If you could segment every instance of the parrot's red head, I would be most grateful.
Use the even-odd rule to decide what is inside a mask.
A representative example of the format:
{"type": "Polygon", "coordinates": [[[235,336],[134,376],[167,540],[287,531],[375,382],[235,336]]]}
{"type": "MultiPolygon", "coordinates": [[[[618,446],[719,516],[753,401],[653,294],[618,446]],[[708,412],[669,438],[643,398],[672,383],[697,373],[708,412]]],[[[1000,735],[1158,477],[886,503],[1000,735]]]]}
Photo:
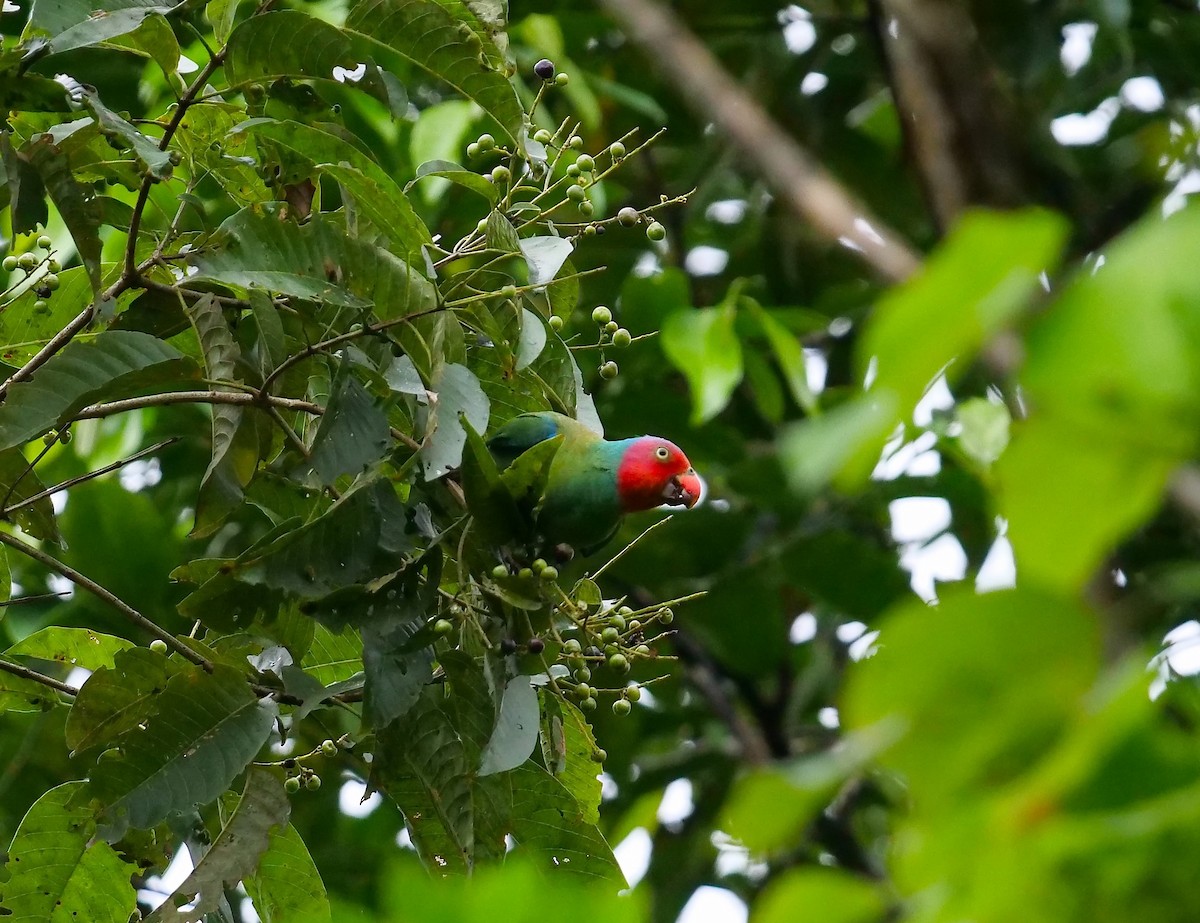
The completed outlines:
{"type": "Polygon", "coordinates": [[[648,510],[661,505],[682,506],[690,509],[698,502],[703,492],[702,482],[681,449],[668,440],[653,436],[644,436],[631,441],[620,462],[617,472],[617,491],[623,510],[629,512],[648,510]]]}

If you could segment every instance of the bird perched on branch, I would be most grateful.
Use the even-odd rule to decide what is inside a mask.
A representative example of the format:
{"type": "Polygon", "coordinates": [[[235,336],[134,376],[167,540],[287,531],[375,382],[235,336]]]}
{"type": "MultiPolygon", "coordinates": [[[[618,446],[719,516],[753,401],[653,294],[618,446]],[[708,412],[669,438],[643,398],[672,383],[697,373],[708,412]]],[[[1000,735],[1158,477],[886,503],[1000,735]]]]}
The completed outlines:
{"type": "Polygon", "coordinates": [[[567,544],[587,555],[609,541],[618,529],[623,515],[665,505],[691,508],[700,500],[703,485],[683,451],[669,440],[649,435],[609,442],[577,421],[556,412],[525,413],[504,424],[487,443],[500,468],[509,467],[523,452],[544,441],[561,437],[561,443],[551,462],[544,490],[534,512],[538,532],[546,542],[567,544]]]}

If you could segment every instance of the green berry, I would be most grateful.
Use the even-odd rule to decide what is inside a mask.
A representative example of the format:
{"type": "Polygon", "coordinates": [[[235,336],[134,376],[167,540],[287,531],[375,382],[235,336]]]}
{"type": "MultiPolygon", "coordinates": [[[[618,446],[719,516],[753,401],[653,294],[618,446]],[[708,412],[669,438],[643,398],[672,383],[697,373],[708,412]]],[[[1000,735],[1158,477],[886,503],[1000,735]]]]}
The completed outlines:
{"type": "Polygon", "coordinates": [[[634,619],[630,621],[628,626],[631,631],[638,631],[642,628],[642,624],[638,619],[634,619]]]}
{"type": "Polygon", "coordinates": [[[604,325],[604,332],[610,335],[614,334],[619,328],[619,325],[614,321],[610,321],[604,325]]]}
{"type": "Polygon", "coordinates": [[[314,791],[320,789],[322,782],[320,777],[314,773],[307,777],[304,784],[307,790],[314,791]]]}
{"type": "Polygon", "coordinates": [[[568,654],[572,654],[579,653],[582,649],[580,642],[576,639],[572,638],[564,642],[563,647],[563,651],[568,654]]]}
{"type": "Polygon", "coordinates": [[[637,210],[629,206],[625,206],[618,211],[617,217],[620,224],[625,227],[632,227],[638,223],[639,218],[639,214],[637,210]]]}
{"type": "Polygon", "coordinates": [[[565,323],[562,317],[553,314],[548,321],[550,328],[556,332],[561,331],[563,328],[565,323]]]}
{"type": "Polygon", "coordinates": [[[615,379],[618,375],[619,371],[617,364],[613,361],[609,360],[599,367],[599,373],[602,379],[609,380],[615,379]]]}
{"type": "Polygon", "coordinates": [[[49,236],[43,235],[38,237],[37,242],[37,246],[43,249],[47,250],[51,249],[53,242],[49,236]]]}
{"type": "Polygon", "coordinates": [[[579,704],[580,709],[584,711],[595,711],[598,706],[597,700],[593,697],[589,696],[581,700],[579,704]]]}
{"type": "Polygon", "coordinates": [[[57,290],[60,286],[60,280],[58,276],[52,272],[43,277],[42,282],[44,286],[52,291],[57,290]]]}
{"type": "Polygon", "coordinates": [[[488,223],[486,218],[480,219],[476,226],[476,231],[479,233],[486,233],[488,223]]]}
{"type": "Polygon", "coordinates": [[[612,710],[615,716],[625,716],[631,713],[632,707],[631,703],[625,699],[617,699],[612,704],[612,710]]]}
{"type": "Polygon", "coordinates": [[[611,310],[607,307],[602,305],[594,308],[591,316],[593,322],[598,325],[602,325],[606,324],[612,320],[612,315],[611,310]]]}
{"type": "Polygon", "coordinates": [[[435,633],[442,636],[449,635],[453,630],[453,623],[448,620],[440,617],[435,623],[433,629],[435,633]]]}
{"type": "Polygon", "coordinates": [[[557,580],[559,576],[559,572],[557,568],[552,566],[547,566],[540,574],[541,579],[550,582],[557,580]]]}
{"type": "Polygon", "coordinates": [[[604,645],[603,653],[605,657],[610,657],[619,653],[620,653],[620,646],[616,643],[608,643],[604,645]]]}
{"type": "Polygon", "coordinates": [[[609,621],[610,626],[620,631],[624,631],[627,626],[626,619],[619,614],[614,614],[609,621]]]}
{"type": "Polygon", "coordinates": [[[576,166],[581,170],[585,172],[590,172],[594,170],[595,164],[594,160],[590,155],[584,154],[579,156],[575,163],[576,166]]]}
{"type": "Polygon", "coordinates": [[[294,775],[286,779],[284,784],[285,790],[288,794],[295,794],[300,790],[301,784],[300,779],[294,775]]]}
{"type": "Polygon", "coordinates": [[[496,145],[495,138],[489,133],[484,133],[477,139],[476,143],[481,151],[486,152],[494,149],[496,145]]]}
{"type": "Polygon", "coordinates": [[[631,702],[638,702],[641,698],[642,691],[640,687],[636,685],[631,685],[624,690],[623,695],[631,702]]]}
{"type": "Polygon", "coordinates": [[[609,146],[608,151],[613,160],[620,160],[626,155],[626,147],[620,142],[614,142],[609,146]]]}
{"type": "Polygon", "coordinates": [[[48,311],[49,307],[49,302],[43,299],[39,299],[35,301],[34,310],[39,313],[44,313],[48,311]]]}
{"type": "Polygon", "coordinates": [[[638,645],[635,649],[634,653],[641,657],[650,657],[652,654],[652,650],[648,645],[643,643],[638,645]]]}
{"type": "Polygon", "coordinates": [[[164,654],[168,652],[168,646],[164,640],[160,639],[153,639],[149,645],[149,649],[157,653],[164,654]]]}
{"type": "Polygon", "coordinates": [[[68,444],[73,440],[73,436],[70,430],[61,430],[58,437],[61,444],[68,444]]]}
{"type": "Polygon", "coordinates": [[[558,86],[566,86],[569,82],[569,75],[565,73],[560,73],[555,76],[554,82],[558,86]]]}
{"type": "Polygon", "coordinates": [[[58,260],[52,258],[47,261],[48,270],[52,273],[56,273],[60,271],[61,265],[58,260]]]}
{"type": "Polygon", "coordinates": [[[601,640],[606,643],[612,643],[618,641],[620,636],[619,630],[615,627],[611,626],[604,628],[601,634],[601,640]]]}
{"type": "Polygon", "coordinates": [[[588,698],[592,696],[594,690],[587,684],[586,680],[590,679],[590,675],[579,682],[575,690],[577,695],[582,699],[588,698]]]}
{"type": "Polygon", "coordinates": [[[507,166],[499,165],[492,170],[492,181],[498,184],[509,182],[511,176],[511,172],[507,166]]]}
{"type": "Polygon", "coordinates": [[[594,225],[588,224],[583,229],[583,235],[586,237],[591,237],[596,236],[597,230],[594,225]]]}
{"type": "Polygon", "coordinates": [[[612,342],[615,347],[623,348],[629,346],[632,341],[632,337],[629,331],[624,328],[618,328],[612,335],[612,342]]]}
{"type": "Polygon", "coordinates": [[[523,567],[519,570],[517,575],[519,579],[526,580],[531,579],[534,575],[532,569],[528,567],[523,567]]]}
{"type": "Polygon", "coordinates": [[[500,292],[501,297],[510,299],[516,296],[517,291],[515,286],[511,284],[503,286],[500,292]]]}
{"type": "Polygon", "coordinates": [[[18,257],[10,255],[4,258],[2,263],[4,271],[11,272],[17,268],[19,264],[18,257]]]}
{"type": "Polygon", "coordinates": [[[583,144],[582,136],[574,135],[567,140],[567,147],[574,150],[578,150],[582,148],[583,144]]]}
{"type": "Polygon", "coordinates": [[[674,619],[674,613],[669,607],[665,607],[658,611],[658,618],[663,624],[668,625],[672,623],[674,619]]]}
{"type": "Polygon", "coordinates": [[[622,673],[626,673],[630,670],[630,665],[627,658],[623,654],[617,653],[609,657],[608,662],[609,668],[622,673]]]}
{"type": "Polygon", "coordinates": [[[566,169],[566,173],[569,177],[574,178],[581,176],[582,172],[581,168],[576,164],[569,164],[566,169]]]}
{"type": "Polygon", "coordinates": [[[589,668],[585,665],[578,668],[573,672],[573,675],[576,680],[582,683],[590,680],[592,674],[589,668]]]}
{"type": "Polygon", "coordinates": [[[466,151],[468,158],[473,159],[477,158],[481,152],[479,146],[476,142],[472,142],[467,146],[466,151]]]}
{"type": "Polygon", "coordinates": [[[335,756],[338,752],[338,748],[335,742],[331,739],[327,739],[322,742],[320,748],[323,754],[327,756],[335,756]]]}
{"type": "Polygon", "coordinates": [[[57,433],[51,431],[43,434],[43,443],[48,447],[53,445],[57,440],[57,433]]]}
{"type": "Polygon", "coordinates": [[[550,131],[544,129],[539,129],[534,133],[533,140],[542,144],[547,144],[551,142],[553,137],[550,131]]]}
{"type": "Polygon", "coordinates": [[[27,252],[22,254],[18,258],[18,265],[22,268],[27,270],[33,268],[38,262],[37,257],[31,253],[27,252]]]}
{"type": "Polygon", "coordinates": [[[537,558],[532,562],[531,567],[535,573],[541,573],[548,565],[544,558],[537,558]]]}
{"type": "Polygon", "coordinates": [[[494,567],[492,571],[492,575],[494,579],[501,579],[509,576],[509,572],[507,566],[500,564],[494,567]]]}
{"type": "Polygon", "coordinates": [[[593,751],[591,755],[593,762],[602,763],[606,761],[608,756],[607,752],[602,748],[597,747],[593,751]]]}
{"type": "Polygon", "coordinates": [[[594,213],[595,208],[592,202],[586,200],[578,203],[578,211],[585,217],[591,217],[594,213]]]}
{"type": "Polygon", "coordinates": [[[576,202],[582,202],[586,197],[586,192],[582,186],[575,184],[567,187],[566,194],[567,198],[576,202]]]}
{"type": "Polygon", "coordinates": [[[653,221],[648,226],[646,230],[646,236],[651,241],[657,242],[665,239],[666,231],[663,225],[657,221],[653,221]]]}

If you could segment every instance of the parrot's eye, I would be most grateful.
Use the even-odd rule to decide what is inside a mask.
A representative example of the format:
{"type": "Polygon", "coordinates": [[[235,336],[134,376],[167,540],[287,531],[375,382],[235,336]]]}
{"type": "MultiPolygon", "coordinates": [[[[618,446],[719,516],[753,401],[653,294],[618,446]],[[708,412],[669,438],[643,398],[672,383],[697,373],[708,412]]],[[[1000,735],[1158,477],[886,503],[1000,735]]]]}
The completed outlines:
{"type": "Polygon", "coordinates": [[[665,446],[661,446],[655,449],[655,457],[659,460],[664,462],[668,460],[670,456],[669,450],[665,446]]]}

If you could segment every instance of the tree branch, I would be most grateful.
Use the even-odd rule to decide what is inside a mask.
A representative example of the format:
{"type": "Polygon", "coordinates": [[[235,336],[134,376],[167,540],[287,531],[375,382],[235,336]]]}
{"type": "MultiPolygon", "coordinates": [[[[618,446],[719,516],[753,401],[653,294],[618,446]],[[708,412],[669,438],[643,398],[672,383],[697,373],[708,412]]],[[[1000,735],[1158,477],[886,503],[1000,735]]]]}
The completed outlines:
{"type": "Polygon", "coordinates": [[[95,581],[33,546],[6,532],[0,531],[0,543],[8,546],[77,584],[114,608],[129,620],[165,643],[186,659],[211,671],[212,663],[95,581]]]}
{"type": "Polygon", "coordinates": [[[709,120],[728,137],[747,162],[755,167],[792,210],[831,240],[855,250],[886,279],[899,282],[912,274],[920,265],[920,258],[901,237],[859,203],[830,173],[769,117],[756,100],[732,79],[708,49],[678,19],[664,4],[641,0],[598,0],[598,4],[610,13],[632,40],[643,47],[702,118],[709,120]]]}
{"type": "Polygon", "coordinates": [[[62,693],[73,696],[78,695],[78,688],[1,657],[0,660],[0,672],[5,672],[43,685],[62,693]]]}
{"type": "Polygon", "coordinates": [[[307,413],[316,416],[324,414],[324,408],[317,404],[304,400],[247,392],[206,390],[194,391],[162,392],[128,399],[91,405],[84,408],[74,415],[75,420],[101,418],[134,410],[157,406],[192,403],[227,404],[245,406],[268,406],[307,413]]]}

